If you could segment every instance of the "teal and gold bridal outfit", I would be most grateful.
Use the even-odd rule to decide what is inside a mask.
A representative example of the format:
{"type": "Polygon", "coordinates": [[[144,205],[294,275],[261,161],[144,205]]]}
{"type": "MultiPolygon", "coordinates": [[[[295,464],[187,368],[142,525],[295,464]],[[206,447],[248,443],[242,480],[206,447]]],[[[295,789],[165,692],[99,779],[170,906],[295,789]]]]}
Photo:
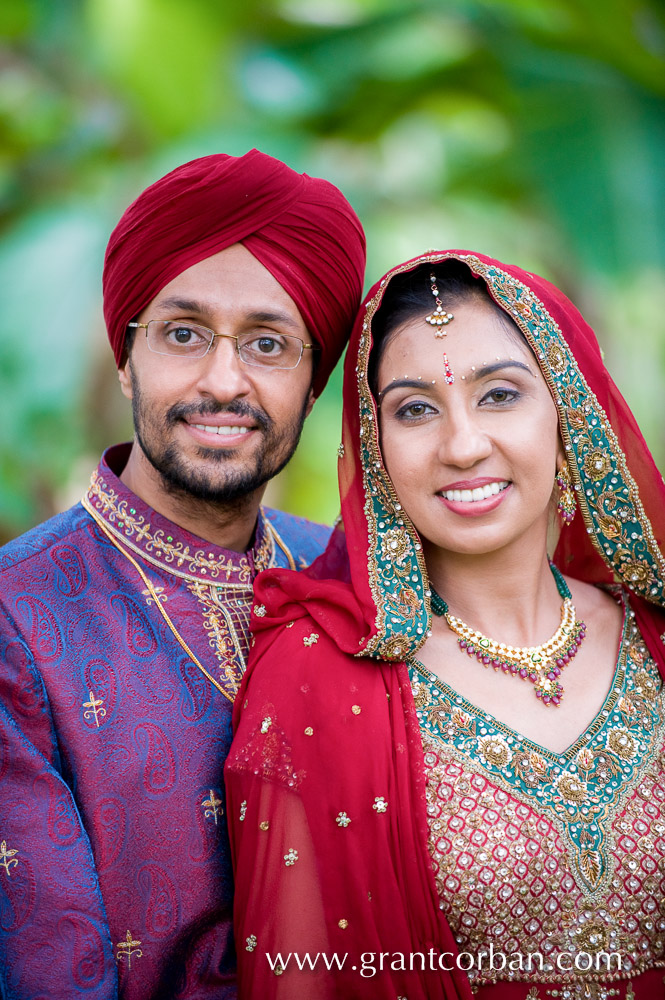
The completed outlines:
{"type": "MultiPolygon", "coordinates": [[[[246,996],[399,1000],[654,1000],[665,997],[665,740],[662,680],[665,670],[665,485],[627,405],[605,369],[594,334],[568,299],[550,283],[517,267],[466,251],[432,251],[392,269],[369,293],[354,330],[345,367],[343,432],[339,468],[343,526],[333,534],[326,557],[301,575],[270,569],[255,581],[254,645],[235,711],[235,739],[226,768],[230,827],[236,877],[236,921],[241,987],[246,996]],[[451,262],[467,269],[528,343],[528,361],[552,411],[577,507],[562,530],[551,560],[577,593],[590,594],[616,617],[617,645],[607,661],[599,710],[566,750],[555,753],[500,720],[503,706],[532,682],[544,703],[533,707],[550,724],[568,710],[558,706],[556,657],[571,679],[586,659],[571,661],[584,634],[576,621],[556,650],[549,675],[487,676],[498,689],[496,715],[455,690],[422,649],[433,631],[460,657],[437,614],[430,574],[433,542],[417,529],[386,462],[385,410],[372,373],[372,349],[380,322],[377,312],[392,283],[415,270],[433,283],[451,262]],[[264,955],[301,949],[349,956],[341,969],[301,972],[291,964],[274,972],[264,955]],[[350,568],[344,580],[325,572],[345,545],[350,568]],[[265,918],[265,898],[271,899],[271,920],[265,918]],[[250,873],[261,871],[260,892],[250,873]]],[[[411,437],[419,448],[442,411],[462,397],[460,355],[453,338],[463,310],[444,301],[426,318],[456,314],[440,347],[446,386],[418,396],[417,382],[438,378],[404,349],[402,367],[390,373],[416,387],[403,405],[424,429],[411,437]]],[[[495,510],[507,466],[501,457],[487,470],[486,510],[495,510]]],[[[473,640],[456,624],[469,653],[468,672],[482,671],[473,640]]],[[[447,492],[447,510],[472,499],[447,492]]],[[[445,470],[436,489],[464,477],[445,470]]],[[[437,556],[442,565],[453,548],[442,545],[437,556]]],[[[591,625],[583,646],[594,649],[591,625]]],[[[418,502],[418,482],[406,485],[418,502]]],[[[437,336],[422,323],[422,338],[437,336]]],[[[501,669],[501,657],[483,665],[501,669]]],[[[436,447],[447,446],[443,429],[436,447]]]]}
{"type": "Polygon", "coordinates": [[[627,995],[608,985],[619,971],[629,979],[662,963],[665,932],[665,747],[664,706],[660,674],[639,633],[625,593],[617,594],[626,611],[613,682],[602,708],[583,734],[561,755],[527,739],[461,697],[414,658],[409,667],[423,745],[426,772],[429,844],[439,896],[461,951],[487,955],[485,969],[469,971],[473,987],[509,980],[529,982],[535,977],[525,966],[528,954],[542,987],[530,996],[606,997],[627,995]],[[571,985],[562,973],[574,971],[574,960],[581,952],[585,984],[571,985]],[[490,968],[490,947],[495,958],[490,968]]]}

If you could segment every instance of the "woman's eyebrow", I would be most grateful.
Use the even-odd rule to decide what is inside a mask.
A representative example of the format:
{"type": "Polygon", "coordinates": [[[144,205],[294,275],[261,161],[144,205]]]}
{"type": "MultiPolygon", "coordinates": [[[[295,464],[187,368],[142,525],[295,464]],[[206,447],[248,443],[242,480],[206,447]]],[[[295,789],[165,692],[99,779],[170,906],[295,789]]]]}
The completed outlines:
{"type": "MultiPolygon", "coordinates": [[[[528,364],[513,359],[497,360],[491,364],[484,365],[478,368],[472,367],[470,375],[463,376],[467,379],[476,380],[489,376],[507,368],[515,368],[523,370],[533,377],[537,377],[528,364]]],[[[378,393],[378,401],[382,399],[390,390],[400,388],[410,388],[421,389],[431,384],[429,380],[404,378],[392,381],[378,393]]]]}
{"type": "Polygon", "coordinates": [[[477,380],[488,376],[507,368],[517,368],[525,371],[534,377],[536,377],[534,372],[528,364],[512,359],[498,360],[491,364],[484,365],[478,368],[472,368],[470,374],[466,375],[466,379],[477,380]]]}
{"type": "Polygon", "coordinates": [[[378,394],[378,400],[382,399],[386,393],[393,389],[402,388],[410,388],[421,389],[433,383],[423,379],[411,379],[405,378],[392,381],[382,390],[378,394]]]}

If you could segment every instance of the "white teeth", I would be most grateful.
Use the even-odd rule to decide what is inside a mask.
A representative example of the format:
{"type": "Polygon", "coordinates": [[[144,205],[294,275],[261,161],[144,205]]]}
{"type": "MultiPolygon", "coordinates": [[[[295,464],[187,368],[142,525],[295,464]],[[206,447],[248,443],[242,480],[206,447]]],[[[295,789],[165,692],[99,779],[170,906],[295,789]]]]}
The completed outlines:
{"type": "Polygon", "coordinates": [[[191,424],[196,428],[211,434],[236,435],[245,434],[251,429],[244,426],[215,426],[199,424],[191,424]]]}
{"type": "Polygon", "coordinates": [[[509,481],[498,481],[470,490],[453,490],[443,491],[441,495],[446,499],[456,502],[474,502],[480,500],[486,499],[497,494],[503,490],[509,485],[509,481]]]}

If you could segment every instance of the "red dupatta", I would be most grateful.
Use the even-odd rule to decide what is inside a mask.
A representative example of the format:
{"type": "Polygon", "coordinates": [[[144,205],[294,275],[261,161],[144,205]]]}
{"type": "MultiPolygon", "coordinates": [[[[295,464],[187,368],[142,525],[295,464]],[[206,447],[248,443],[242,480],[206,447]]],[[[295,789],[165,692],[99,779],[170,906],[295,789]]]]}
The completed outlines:
{"type": "MultiPolygon", "coordinates": [[[[573,524],[562,533],[554,560],[567,574],[594,583],[621,581],[629,590],[645,642],[665,675],[665,486],[625,401],[607,373],[593,332],[561,292],[545,280],[475,253],[447,251],[425,254],[394,269],[371,290],[354,329],[345,366],[343,443],[340,449],[340,485],[348,570],[341,570],[344,540],[337,530],[324,556],[306,572],[267,571],[255,581],[254,649],[235,709],[236,738],[227,764],[229,822],[236,873],[236,918],[241,997],[368,997],[416,1000],[471,997],[467,977],[453,968],[454,939],[439,906],[428,851],[422,747],[404,658],[422,645],[431,622],[427,576],[418,535],[399,505],[379,450],[376,407],[367,382],[372,318],[393,275],[452,257],[464,261],[523,332],[533,350],[557,406],[561,433],[577,492],[578,508],[573,524]],[[313,970],[299,971],[292,953],[319,955],[313,970]],[[330,962],[335,953],[344,967],[329,973],[320,953],[330,962]],[[273,968],[279,951],[286,969],[273,968]]],[[[516,983],[512,995],[521,997],[527,987],[516,983]]]]}

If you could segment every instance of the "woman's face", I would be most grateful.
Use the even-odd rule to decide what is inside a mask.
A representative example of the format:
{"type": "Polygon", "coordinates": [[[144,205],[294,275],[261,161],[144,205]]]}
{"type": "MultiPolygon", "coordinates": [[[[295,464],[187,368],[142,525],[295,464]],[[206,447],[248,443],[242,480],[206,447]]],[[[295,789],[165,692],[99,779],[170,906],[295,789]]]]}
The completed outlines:
{"type": "Polygon", "coordinates": [[[563,454],[559,436],[556,409],[545,381],[529,348],[505,325],[490,304],[473,300],[457,305],[445,336],[439,339],[422,316],[402,324],[389,340],[378,368],[379,425],[382,456],[401,503],[422,538],[441,549],[461,554],[478,555],[493,552],[530,532],[535,541],[546,537],[554,479],[563,454]],[[447,385],[444,351],[455,382],[447,385]]]}

